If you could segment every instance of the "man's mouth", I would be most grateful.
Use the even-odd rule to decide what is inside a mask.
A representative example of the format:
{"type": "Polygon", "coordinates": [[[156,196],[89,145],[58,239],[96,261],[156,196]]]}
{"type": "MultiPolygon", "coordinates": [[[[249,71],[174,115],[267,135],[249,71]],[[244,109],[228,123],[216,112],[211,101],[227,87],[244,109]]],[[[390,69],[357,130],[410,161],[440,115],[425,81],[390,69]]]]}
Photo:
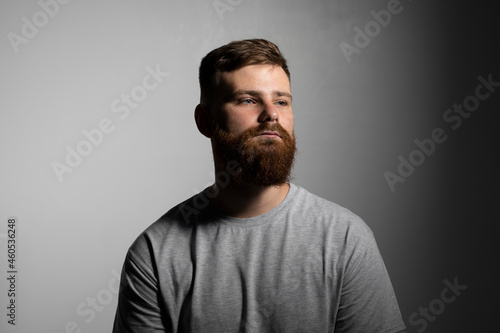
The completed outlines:
{"type": "Polygon", "coordinates": [[[279,133],[275,131],[265,131],[260,133],[259,132],[258,136],[269,137],[280,137],[279,133]]]}

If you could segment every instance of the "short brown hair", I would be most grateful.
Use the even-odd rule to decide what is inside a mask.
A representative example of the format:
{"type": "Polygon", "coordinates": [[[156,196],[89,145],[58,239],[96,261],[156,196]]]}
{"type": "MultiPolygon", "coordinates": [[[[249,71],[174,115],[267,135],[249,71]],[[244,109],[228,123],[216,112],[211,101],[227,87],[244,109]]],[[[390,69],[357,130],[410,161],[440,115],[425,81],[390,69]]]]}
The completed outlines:
{"type": "Polygon", "coordinates": [[[213,50],[202,59],[199,71],[199,78],[201,94],[200,101],[202,103],[210,102],[220,81],[221,73],[233,71],[247,65],[262,64],[267,64],[279,66],[283,69],[290,80],[290,73],[288,69],[287,62],[277,46],[273,43],[264,39],[245,39],[247,40],[234,41],[230,43],[213,50]]]}

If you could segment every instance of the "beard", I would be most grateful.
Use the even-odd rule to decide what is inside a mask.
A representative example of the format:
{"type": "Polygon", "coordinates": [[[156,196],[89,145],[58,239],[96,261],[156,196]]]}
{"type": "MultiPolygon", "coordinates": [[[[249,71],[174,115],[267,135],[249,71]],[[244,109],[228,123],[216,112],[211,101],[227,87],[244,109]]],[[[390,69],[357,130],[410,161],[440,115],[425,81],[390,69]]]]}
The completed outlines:
{"type": "Polygon", "coordinates": [[[215,163],[219,168],[237,165],[237,172],[231,173],[233,180],[238,183],[244,183],[262,186],[278,186],[289,182],[291,177],[291,172],[296,151],[295,133],[290,134],[278,123],[271,124],[267,122],[261,124],[257,127],[251,128],[238,135],[234,135],[223,129],[217,124],[215,130],[212,143],[215,163]],[[261,132],[274,131],[278,133],[282,140],[275,138],[257,137],[261,132]]]}

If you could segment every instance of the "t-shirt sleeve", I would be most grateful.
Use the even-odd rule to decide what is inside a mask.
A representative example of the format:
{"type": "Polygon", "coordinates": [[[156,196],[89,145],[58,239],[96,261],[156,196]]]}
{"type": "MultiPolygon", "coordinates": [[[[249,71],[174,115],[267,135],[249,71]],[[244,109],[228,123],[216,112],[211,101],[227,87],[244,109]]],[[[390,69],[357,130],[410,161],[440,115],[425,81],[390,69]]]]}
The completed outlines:
{"type": "Polygon", "coordinates": [[[161,306],[159,295],[157,279],[151,258],[151,254],[146,243],[145,239],[140,237],[132,246],[128,252],[122,270],[118,301],[118,305],[113,328],[113,333],[135,333],[170,332],[164,327],[168,327],[168,318],[161,306]]]}
{"type": "Polygon", "coordinates": [[[385,266],[371,230],[361,221],[361,228],[356,228],[356,235],[348,235],[347,239],[351,248],[350,255],[346,260],[338,313],[335,332],[346,333],[395,333],[404,330],[405,326],[401,316],[399,307],[385,266]]]}

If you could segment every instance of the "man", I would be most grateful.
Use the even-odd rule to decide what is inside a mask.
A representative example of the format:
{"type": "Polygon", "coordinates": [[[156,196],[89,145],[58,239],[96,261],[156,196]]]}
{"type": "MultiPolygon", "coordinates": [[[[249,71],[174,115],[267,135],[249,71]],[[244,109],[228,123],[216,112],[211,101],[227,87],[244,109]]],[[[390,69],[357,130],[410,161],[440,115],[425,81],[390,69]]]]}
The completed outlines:
{"type": "Polygon", "coordinates": [[[348,210],[314,195],[289,181],[295,152],[290,74],[285,60],[276,45],[266,40],[255,39],[232,42],[212,51],[202,61],[200,68],[201,101],[194,111],[198,130],[212,141],[216,183],[170,210],[142,234],[129,249],[123,269],[114,332],[338,332],[389,333],[403,330],[404,326],[391,284],[371,231],[362,220],[348,210]]]}

